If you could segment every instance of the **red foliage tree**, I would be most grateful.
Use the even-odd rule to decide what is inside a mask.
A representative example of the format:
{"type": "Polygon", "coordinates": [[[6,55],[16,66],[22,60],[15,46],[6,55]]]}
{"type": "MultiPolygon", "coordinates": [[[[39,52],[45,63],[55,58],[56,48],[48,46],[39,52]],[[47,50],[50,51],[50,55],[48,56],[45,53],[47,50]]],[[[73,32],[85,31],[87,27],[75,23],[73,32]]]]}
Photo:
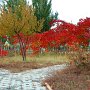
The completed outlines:
{"type": "Polygon", "coordinates": [[[85,18],[87,19],[82,19],[76,24],[78,25],[75,25],[71,23],[66,22],[61,20],[54,20],[51,22],[50,23],[51,27],[55,22],[57,25],[55,28],[51,29],[50,30],[43,33],[33,34],[35,35],[29,36],[29,38],[28,42],[30,42],[29,44],[30,46],[33,50],[38,52],[40,49],[41,48],[45,48],[52,47],[50,48],[55,47],[59,47],[60,45],[64,45],[66,44],[70,46],[72,46],[78,43],[80,45],[87,45],[89,44],[90,36],[90,18],[85,18]]]}

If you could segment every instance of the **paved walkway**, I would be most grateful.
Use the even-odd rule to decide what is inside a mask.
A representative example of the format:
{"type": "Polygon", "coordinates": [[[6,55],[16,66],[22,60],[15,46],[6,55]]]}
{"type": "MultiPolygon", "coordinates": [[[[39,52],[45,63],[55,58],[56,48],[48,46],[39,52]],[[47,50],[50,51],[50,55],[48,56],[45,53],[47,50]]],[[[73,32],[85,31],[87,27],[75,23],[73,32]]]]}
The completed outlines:
{"type": "Polygon", "coordinates": [[[39,69],[35,69],[28,71],[26,71],[18,73],[10,73],[8,70],[0,69],[0,90],[46,90],[46,87],[45,87],[41,85],[42,79],[43,81],[46,77],[51,75],[51,71],[52,72],[56,70],[60,70],[59,69],[61,70],[65,68],[67,66],[64,64],[60,65],[57,65],[44,68],[39,69]]]}

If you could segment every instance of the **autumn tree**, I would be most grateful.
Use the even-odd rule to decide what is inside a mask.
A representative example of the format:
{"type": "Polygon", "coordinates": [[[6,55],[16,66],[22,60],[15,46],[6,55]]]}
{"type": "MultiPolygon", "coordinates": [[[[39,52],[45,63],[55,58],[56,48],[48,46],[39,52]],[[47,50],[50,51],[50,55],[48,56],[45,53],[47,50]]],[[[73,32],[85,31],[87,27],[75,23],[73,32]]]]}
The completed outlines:
{"type": "Polygon", "coordinates": [[[42,32],[48,31],[50,28],[50,24],[49,24],[53,19],[57,19],[58,18],[58,14],[57,11],[54,15],[52,12],[52,7],[51,9],[52,5],[52,0],[32,0],[32,4],[35,9],[35,15],[39,21],[40,20],[43,18],[44,18],[45,22],[44,21],[43,27],[41,31],[42,32]]]}
{"type": "Polygon", "coordinates": [[[79,32],[78,31],[79,37],[79,38],[82,42],[82,44],[83,44],[87,43],[90,49],[90,18],[86,17],[85,19],[80,19],[78,23],[77,24],[77,28],[79,32]]]}
{"type": "Polygon", "coordinates": [[[16,35],[18,39],[18,41],[20,45],[21,54],[24,62],[26,59],[26,51],[27,43],[29,42],[28,39],[29,41],[28,37],[32,34],[38,31],[39,33],[42,28],[44,20],[43,19],[38,21],[37,22],[37,18],[38,17],[34,16],[34,10],[31,5],[30,7],[27,3],[26,5],[22,3],[20,3],[20,5],[16,8],[14,12],[12,12],[12,8],[10,6],[6,11],[3,7],[2,9],[0,17],[0,35],[7,35],[11,36],[16,35]]]}

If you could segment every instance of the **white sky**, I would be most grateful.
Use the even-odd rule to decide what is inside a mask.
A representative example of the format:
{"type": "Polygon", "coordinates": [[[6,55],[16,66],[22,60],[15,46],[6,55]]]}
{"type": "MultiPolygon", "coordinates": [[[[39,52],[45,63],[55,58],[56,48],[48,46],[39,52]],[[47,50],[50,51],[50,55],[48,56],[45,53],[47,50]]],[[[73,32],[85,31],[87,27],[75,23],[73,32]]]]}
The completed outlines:
{"type": "Polygon", "coordinates": [[[69,22],[73,21],[71,22],[75,24],[80,20],[78,19],[83,18],[90,17],[90,0],[52,0],[52,8],[53,10],[58,12],[59,14],[59,19],[65,20],[65,21],[69,22]]]}

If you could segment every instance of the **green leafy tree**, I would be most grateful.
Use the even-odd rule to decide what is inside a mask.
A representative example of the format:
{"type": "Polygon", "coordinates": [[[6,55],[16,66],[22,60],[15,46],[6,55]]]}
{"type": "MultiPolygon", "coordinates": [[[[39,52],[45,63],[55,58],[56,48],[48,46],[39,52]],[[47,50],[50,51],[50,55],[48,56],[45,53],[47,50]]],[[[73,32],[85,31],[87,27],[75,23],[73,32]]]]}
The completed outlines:
{"type": "Polygon", "coordinates": [[[43,27],[41,31],[42,32],[48,31],[50,28],[50,24],[49,24],[53,19],[57,19],[58,17],[58,13],[53,14],[52,11],[52,7],[51,9],[52,3],[51,4],[52,0],[32,0],[32,4],[35,9],[35,15],[39,21],[40,20],[41,20],[43,17],[45,21],[44,22],[43,27]]]}
{"type": "Polygon", "coordinates": [[[14,10],[17,9],[17,6],[18,8],[21,3],[22,3],[26,5],[27,1],[26,3],[26,0],[3,0],[3,4],[4,10],[6,10],[7,12],[8,8],[12,8],[12,12],[16,11],[14,10]]]}
{"type": "Polygon", "coordinates": [[[20,3],[18,7],[13,11],[15,12],[12,12],[12,8],[10,6],[7,10],[7,12],[3,7],[2,9],[0,17],[0,36],[4,35],[8,35],[11,36],[16,35],[18,39],[18,41],[20,45],[21,54],[23,58],[23,61],[27,60],[26,59],[26,49],[28,41],[28,36],[38,31],[39,32],[41,31],[43,24],[44,20],[43,19],[38,21],[36,16],[34,15],[35,11],[34,13],[35,10],[31,7],[33,6],[29,6],[27,3],[26,5],[22,3],[20,3]]]}

